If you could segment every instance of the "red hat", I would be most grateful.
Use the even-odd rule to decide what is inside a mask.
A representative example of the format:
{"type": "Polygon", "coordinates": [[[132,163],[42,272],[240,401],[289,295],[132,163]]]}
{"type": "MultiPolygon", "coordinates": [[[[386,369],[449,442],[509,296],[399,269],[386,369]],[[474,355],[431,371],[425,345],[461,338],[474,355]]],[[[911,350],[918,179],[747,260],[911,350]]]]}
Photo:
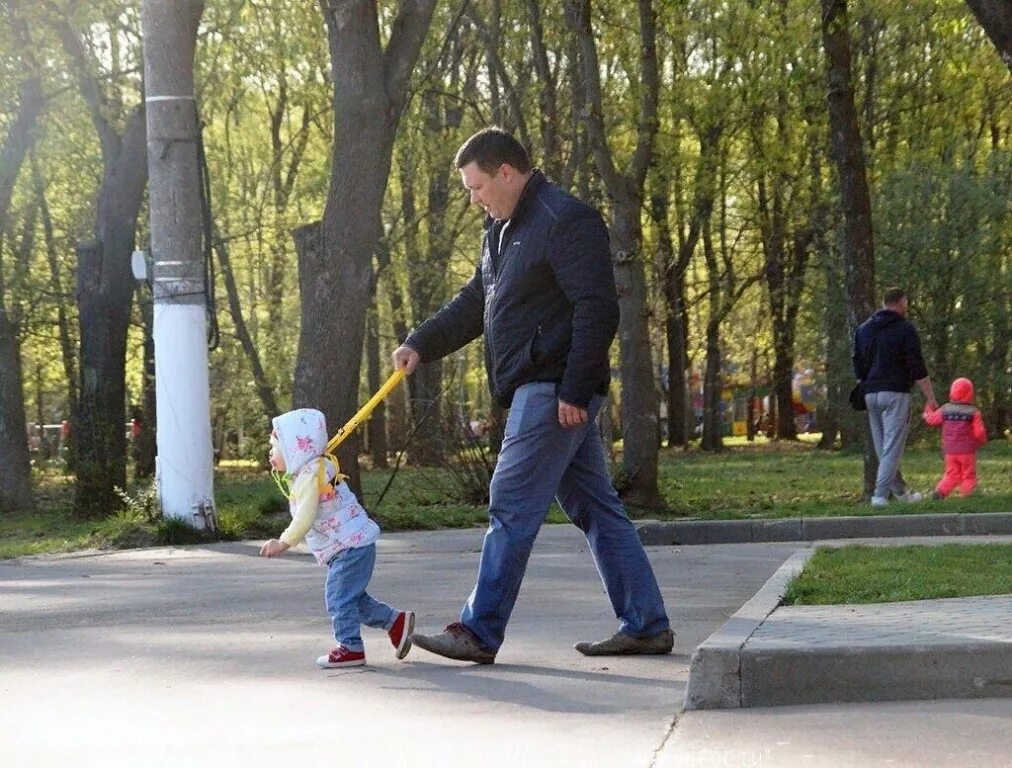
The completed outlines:
{"type": "Polygon", "coordinates": [[[963,377],[955,379],[950,388],[949,397],[950,401],[962,403],[971,403],[974,399],[974,387],[973,382],[968,378],[963,377]]]}

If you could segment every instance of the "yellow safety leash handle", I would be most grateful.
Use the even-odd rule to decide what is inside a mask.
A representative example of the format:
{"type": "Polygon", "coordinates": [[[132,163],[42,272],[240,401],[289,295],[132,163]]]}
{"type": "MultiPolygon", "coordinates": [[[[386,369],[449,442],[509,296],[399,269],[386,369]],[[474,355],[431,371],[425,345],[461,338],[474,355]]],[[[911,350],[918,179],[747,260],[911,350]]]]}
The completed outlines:
{"type": "Polygon", "coordinates": [[[372,412],[402,380],[405,374],[404,369],[396,369],[384,384],[372,397],[335,435],[327,444],[325,454],[331,453],[364,421],[369,418],[372,412]]]}

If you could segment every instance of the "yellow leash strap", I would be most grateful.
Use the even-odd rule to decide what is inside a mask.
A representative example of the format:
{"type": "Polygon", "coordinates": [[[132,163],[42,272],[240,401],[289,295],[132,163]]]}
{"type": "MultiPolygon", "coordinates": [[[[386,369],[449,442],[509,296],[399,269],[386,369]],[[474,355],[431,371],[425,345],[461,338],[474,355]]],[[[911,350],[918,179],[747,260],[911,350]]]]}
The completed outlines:
{"type": "Polygon", "coordinates": [[[402,380],[405,374],[403,369],[396,369],[383,385],[372,397],[328,442],[324,455],[330,455],[344,440],[348,438],[357,427],[370,416],[372,412],[402,380]]]}
{"type": "MultiPolygon", "coordinates": [[[[405,374],[403,369],[397,369],[370,400],[330,439],[325,448],[322,456],[333,464],[335,472],[335,485],[348,477],[341,473],[339,463],[333,452],[364,421],[370,416],[372,412],[402,380],[405,374]]],[[[317,472],[317,485],[319,494],[323,494],[327,487],[325,462],[321,462],[317,472]]],[[[272,476],[284,496],[290,499],[290,489],[287,483],[287,479],[282,477],[276,470],[272,470],[272,476]]]]}

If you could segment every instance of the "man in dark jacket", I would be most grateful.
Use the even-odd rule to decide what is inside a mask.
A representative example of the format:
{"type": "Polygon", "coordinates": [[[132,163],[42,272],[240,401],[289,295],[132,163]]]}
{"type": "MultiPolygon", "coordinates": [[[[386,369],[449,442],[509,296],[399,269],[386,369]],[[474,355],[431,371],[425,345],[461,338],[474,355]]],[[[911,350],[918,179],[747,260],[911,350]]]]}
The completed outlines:
{"type": "Polygon", "coordinates": [[[871,500],[873,506],[887,505],[890,496],[907,501],[918,501],[922,495],[907,491],[899,471],[900,461],[908,434],[911,403],[910,389],[916,382],[931,410],[937,408],[932,386],[921,351],[917,329],[907,320],[908,300],[903,289],[891,288],[884,293],[882,308],[860,326],[855,333],[853,360],[855,376],[864,383],[866,405],[874,446],[879,462],[875,488],[871,500]]]}
{"type": "Polygon", "coordinates": [[[394,353],[394,365],[410,374],[418,364],[440,359],[484,334],[486,367],[492,395],[509,411],[503,442],[490,487],[489,527],[484,541],[476,584],[457,621],[437,635],[412,635],[413,644],[448,658],[491,664],[502,644],[535,538],[554,496],[569,519],[584,532],[619,622],[618,634],[599,642],[580,642],[574,647],[584,655],[669,654],[674,641],[656,580],[641,543],[611,483],[595,418],[607,391],[610,373],[608,351],[617,329],[618,309],[607,229],[598,212],[552,184],[533,166],[525,149],[511,134],[494,127],[476,133],[459,150],[455,162],[472,202],[480,204],[487,214],[480,261],[473,277],[450,303],[420,325],[394,353]]]}

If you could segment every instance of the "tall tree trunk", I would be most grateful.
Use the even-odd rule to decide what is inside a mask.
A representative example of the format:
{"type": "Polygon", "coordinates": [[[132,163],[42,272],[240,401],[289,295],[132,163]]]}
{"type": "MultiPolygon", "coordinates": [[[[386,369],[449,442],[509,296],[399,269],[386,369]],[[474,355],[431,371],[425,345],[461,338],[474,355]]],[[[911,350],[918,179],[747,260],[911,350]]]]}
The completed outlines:
{"type": "Polygon", "coordinates": [[[50,270],[50,284],[53,295],[57,297],[57,325],[62,364],[67,388],[67,399],[71,416],[70,421],[75,423],[78,398],[77,386],[78,382],[76,360],[67,308],[71,298],[65,294],[51,213],[46,198],[46,186],[37,162],[33,156],[32,161],[33,183],[36,195],[39,201],[47,262],[50,270]]]}
{"type": "Polygon", "coordinates": [[[774,173],[772,203],[769,201],[765,180],[761,177],[758,184],[759,208],[764,220],[763,230],[764,274],[771,317],[774,358],[771,381],[771,396],[776,399],[776,411],[775,438],[793,440],[797,438],[793,410],[792,383],[794,352],[794,328],[788,317],[788,307],[791,297],[787,293],[788,280],[787,225],[783,202],[782,180],[774,173]]]}
{"type": "MultiPolygon", "coordinates": [[[[25,416],[24,383],[21,356],[21,302],[15,294],[8,298],[2,263],[4,232],[0,227],[0,457],[6,469],[0,475],[0,514],[15,511],[31,511],[34,507],[31,484],[30,457],[25,416]]],[[[26,217],[24,234],[20,245],[21,253],[14,271],[18,283],[22,283],[27,270],[26,251],[30,253],[35,214],[34,208],[26,217]]],[[[12,294],[24,292],[12,290],[12,294]]]]}
{"type": "Polygon", "coordinates": [[[273,208],[274,231],[268,248],[270,255],[265,277],[264,294],[267,298],[267,323],[263,331],[264,352],[267,358],[275,363],[273,378],[257,384],[259,390],[266,384],[272,392],[271,399],[275,399],[275,393],[288,394],[290,383],[291,357],[284,341],[292,318],[284,303],[273,298],[283,295],[292,268],[291,259],[286,242],[282,235],[287,230],[288,206],[309,138],[313,109],[303,104],[301,128],[287,143],[283,140],[282,127],[293,108],[288,96],[287,76],[280,70],[277,101],[271,106],[269,119],[271,146],[270,186],[273,208]]]}
{"type": "Polygon", "coordinates": [[[720,148],[724,130],[723,122],[710,122],[703,118],[695,127],[699,142],[700,151],[693,184],[693,201],[688,226],[680,240],[677,258],[665,281],[665,294],[669,304],[669,315],[674,315],[668,334],[669,352],[671,349],[681,368],[681,374],[672,387],[669,373],[669,389],[672,405],[679,396],[682,403],[682,434],[672,425],[674,438],[681,438],[680,445],[687,445],[695,430],[694,420],[689,418],[689,393],[685,375],[689,367],[688,350],[688,322],[686,292],[686,273],[704,228],[711,220],[717,188],[718,167],[720,162],[720,148]]]}
{"type": "Polygon", "coordinates": [[[709,451],[719,451],[723,449],[723,441],[721,433],[720,406],[722,394],[721,365],[720,327],[726,315],[721,299],[721,288],[719,268],[710,233],[710,220],[705,220],[702,233],[704,256],[707,267],[709,316],[707,320],[705,335],[706,352],[703,387],[703,427],[701,439],[701,449],[709,451]]]}
{"type": "Polygon", "coordinates": [[[585,121],[581,119],[586,105],[586,90],[579,57],[580,43],[576,35],[567,35],[566,40],[566,60],[569,84],[569,99],[572,118],[571,124],[572,132],[570,140],[571,148],[562,176],[570,180],[570,186],[575,186],[579,197],[590,204],[594,204],[591,174],[592,165],[585,121]]]}
{"type": "MultiPolygon", "coordinates": [[[[322,222],[298,228],[294,234],[298,253],[301,302],[301,323],[293,395],[294,405],[318,407],[325,415],[331,431],[338,429],[357,409],[366,315],[373,258],[382,232],[381,211],[390,170],[393,142],[407,94],[407,87],[434,10],[435,0],[406,0],[400,4],[385,50],[382,46],[376,4],[371,0],[320,0],[328,32],[333,87],[334,123],[330,184],[322,222]]],[[[355,492],[360,490],[356,436],[342,443],[338,458],[355,492]]]]}
{"type": "Polygon", "coordinates": [[[688,437],[687,423],[686,340],[684,332],[684,271],[679,272],[668,217],[670,191],[667,172],[656,167],[653,176],[654,183],[650,198],[650,214],[655,226],[659,253],[657,258],[662,270],[661,279],[666,303],[665,324],[665,334],[667,345],[668,367],[666,380],[667,390],[667,442],[669,446],[686,446],[688,437]]]}
{"type": "Polygon", "coordinates": [[[704,416],[701,448],[716,451],[723,448],[721,431],[720,408],[722,393],[720,328],[744,293],[761,278],[761,272],[741,279],[736,274],[733,254],[727,243],[728,184],[727,171],[727,152],[718,151],[714,155],[718,169],[719,219],[717,226],[720,240],[719,254],[712,241],[711,215],[707,215],[701,222],[701,232],[707,275],[707,299],[709,311],[705,327],[706,355],[704,378],[704,416]]]}
{"type": "MultiPolygon", "coordinates": [[[[398,391],[393,392],[387,402],[385,431],[388,437],[389,451],[394,452],[404,448],[406,438],[409,432],[410,416],[408,412],[408,395],[407,388],[402,388],[398,391]]],[[[400,294],[395,285],[391,285],[388,293],[390,300],[393,319],[394,335],[400,343],[408,336],[408,325],[403,321],[402,308],[395,299],[400,300],[400,294]]]]}
{"type": "Polygon", "coordinates": [[[74,511],[85,518],[108,513],[120,503],[113,488],[126,486],[125,393],[125,358],[133,285],[130,262],[135,243],[136,224],[147,176],[144,109],[141,105],[131,116],[117,153],[108,158],[99,198],[94,241],[77,246],[77,292],[81,369],[78,422],[72,425],[75,443],[75,468],[77,475],[74,511]]]}
{"type": "Polygon", "coordinates": [[[657,117],[659,82],[656,48],[656,21],[651,0],[639,0],[640,97],[636,144],[626,172],[619,171],[608,143],[604,122],[599,61],[591,21],[591,0],[566,0],[567,21],[579,43],[579,53],[587,107],[584,112],[590,144],[612,208],[612,245],[615,275],[621,314],[619,328],[622,392],[623,469],[627,482],[623,495],[630,503],[644,507],[657,507],[663,504],[658,487],[658,397],[650,343],[645,269],[643,264],[641,211],[645,194],[644,187],[658,125],[657,117]]]}
{"type": "Polygon", "coordinates": [[[126,119],[122,135],[118,134],[107,116],[110,108],[104,99],[91,60],[78,33],[63,19],[53,22],[71,60],[101,148],[104,173],[98,195],[93,241],[77,245],[77,301],[79,310],[80,372],[78,419],[72,426],[77,480],[74,505],[76,515],[89,518],[107,513],[120,504],[113,488],[126,486],[125,394],[125,358],[133,285],[130,262],[134,246],[137,219],[147,181],[145,108],[141,103],[126,119]]]}
{"type": "Polygon", "coordinates": [[[967,4],[983,27],[989,38],[995,46],[1006,65],[1012,70],[1012,0],[966,0],[967,4]]]}
{"type": "MultiPolygon", "coordinates": [[[[848,326],[851,337],[859,324],[873,312],[874,304],[875,263],[870,199],[851,75],[851,49],[846,0],[821,0],[822,14],[822,35],[826,56],[827,97],[829,114],[830,154],[837,171],[844,222],[841,241],[845,285],[848,299],[848,326]]],[[[873,492],[877,470],[877,461],[869,428],[866,424],[864,452],[864,492],[868,497],[873,492]]]]}
{"type": "MultiPolygon", "coordinates": [[[[20,347],[20,331],[18,319],[8,312],[2,266],[0,268],[0,467],[0,513],[15,510],[31,510],[34,505],[31,488],[30,458],[27,440],[20,347]]],[[[14,187],[25,157],[34,139],[34,129],[43,106],[40,78],[33,70],[21,86],[18,113],[10,127],[0,155],[0,261],[2,261],[2,242],[8,227],[8,219],[14,187]]],[[[22,40],[23,55],[31,56],[27,43],[27,33],[24,23],[13,15],[16,10],[11,2],[5,7],[17,34],[22,40]]]]}
{"type": "Polygon", "coordinates": [[[561,125],[559,118],[556,82],[556,75],[552,71],[545,42],[540,0],[524,0],[530,23],[530,36],[533,62],[538,81],[539,115],[540,121],[543,167],[547,176],[556,181],[564,188],[569,188],[574,180],[563,162],[561,142],[559,130],[561,125]]]}
{"type": "Polygon", "coordinates": [[[157,406],[156,397],[153,296],[147,285],[139,285],[137,289],[137,301],[141,313],[144,332],[143,353],[143,367],[141,391],[140,416],[140,431],[135,435],[133,444],[134,474],[136,479],[154,478],[156,463],[156,452],[157,406]]]}
{"type": "MultiPolygon", "coordinates": [[[[1012,294],[1007,285],[1001,290],[996,291],[991,300],[992,308],[986,323],[993,329],[988,335],[992,340],[990,347],[987,351],[986,358],[990,375],[990,395],[985,415],[985,423],[991,435],[996,438],[1004,434],[1012,425],[1012,384],[1007,373],[1010,367],[1010,359],[1012,328],[1010,298],[1012,294]]],[[[993,275],[1009,274],[1009,252],[1000,250],[992,257],[993,275]]]]}
{"type": "Polygon", "coordinates": [[[500,55],[502,49],[502,4],[500,0],[491,0],[491,10],[488,20],[484,19],[473,3],[466,3],[465,13],[474,24],[485,46],[489,83],[491,94],[493,123],[516,135],[521,143],[530,153],[532,142],[519,89],[515,85],[500,55]],[[505,106],[501,100],[501,96],[505,96],[505,106]]]}
{"type": "MultiPolygon", "coordinates": [[[[446,302],[448,291],[446,277],[453,248],[454,234],[448,223],[450,198],[449,176],[441,170],[452,166],[452,136],[462,120],[462,111],[453,99],[444,94],[429,92],[423,98],[423,122],[427,161],[430,170],[426,195],[427,211],[425,218],[426,246],[421,259],[408,259],[408,287],[413,317],[420,319],[431,316],[446,302]]],[[[446,443],[442,430],[444,410],[442,400],[444,368],[442,360],[420,365],[408,381],[411,400],[411,409],[415,430],[411,455],[414,463],[423,466],[439,466],[444,462],[446,443]],[[428,428],[419,428],[420,419],[425,419],[428,428]]],[[[450,94],[457,90],[458,78],[456,67],[442,74],[450,94]]]]}
{"type": "MultiPolygon", "coordinates": [[[[378,468],[385,468],[389,467],[388,454],[389,450],[386,429],[386,402],[380,402],[375,408],[366,425],[367,431],[367,439],[373,467],[378,468]]],[[[367,327],[366,350],[368,389],[370,393],[376,392],[382,384],[380,339],[379,332],[379,318],[375,306],[367,313],[367,327]]],[[[374,279],[371,289],[374,299],[376,294],[376,282],[374,279]]]]}
{"type": "Polygon", "coordinates": [[[3,461],[4,471],[0,473],[0,514],[15,511],[31,511],[34,507],[31,483],[31,475],[23,390],[23,375],[20,352],[20,329],[16,318],[10,316],[5,305],[3,284],[0,280],[0,461],[3,461]]]}
{"type": "Polygon", "coordinates": [[[259,352],[250,333],[245,319],[227,244],[215,229],[213,240],[226,290],[227,299],[236,335],[249,362],[255,386],[265,420],[265,433],[269,434],[272,428],[272,419],[280,413],[273,387],[263,366],[259,352]]]}
{"type": "Polygon", "coordinates": [[[30,51],[30,44],[24,22],[15,15],[16,9],[12,2],[7,2],[6,11],[18,41],[18,56],[27,57],[25,64],[27,70],[25,78],[20,87],[17,113],[10,125],[0,155],[0,232],[6,231],[11,198],[14,193],[14,185],[28,151],[35,140],[35,125],[44,106],[43,91],[30,51]]]}

